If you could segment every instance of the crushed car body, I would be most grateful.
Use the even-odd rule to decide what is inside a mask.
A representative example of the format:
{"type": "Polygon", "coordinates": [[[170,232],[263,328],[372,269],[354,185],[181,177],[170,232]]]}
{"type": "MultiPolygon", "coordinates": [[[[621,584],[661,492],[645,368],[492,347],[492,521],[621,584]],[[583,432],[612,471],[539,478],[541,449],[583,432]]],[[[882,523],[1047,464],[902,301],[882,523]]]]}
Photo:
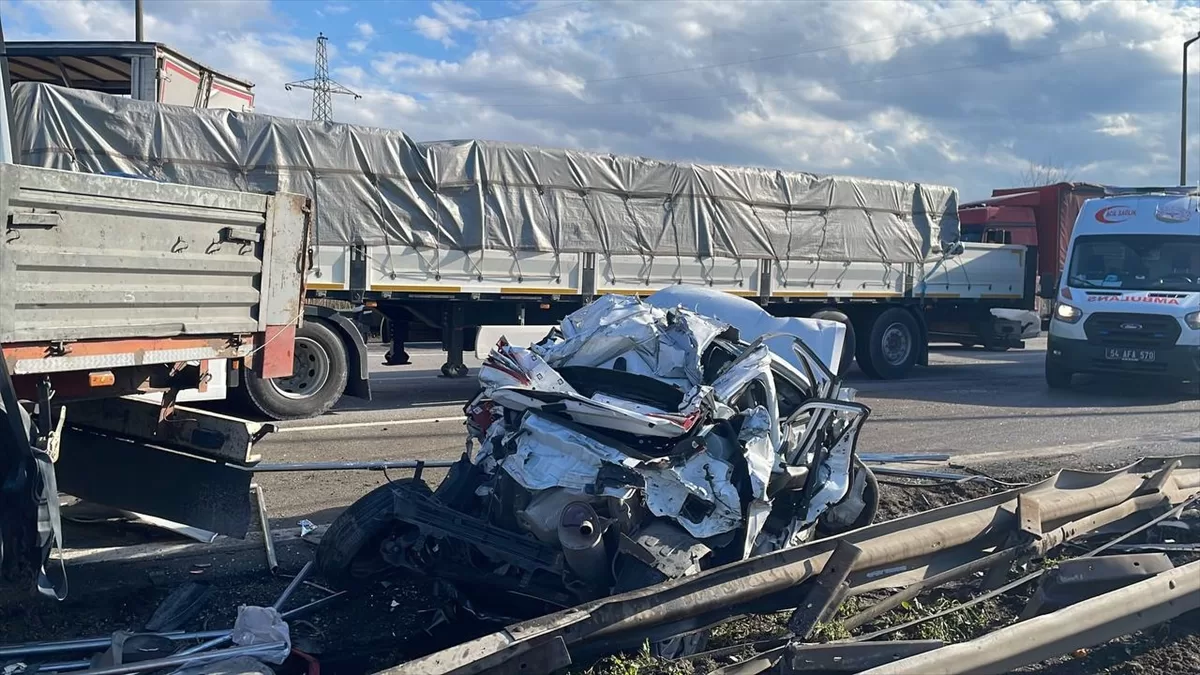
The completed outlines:
{"type": "Polygon", "coordinates": [[[322,541],[317,560],[327,578],[349,587],[401,568],[449,582],[458,601],[476,614],[501,619],[528,617],[753,556],[796,546],[814,538],[870,524],[879,497],[869,470],[855,458],[856,437],[869,412],[829,369],[840,355],[843,328],[837,323],[798,319],[791,333],[757,331],[747,343],[734,323],[746,324],[743,314],[727,319],[659,300],[652,304],[633,297],[608,295],[571,314],[533,346],[519,346],[501,338],[479,369],[480,392],[465,406],[468,448],[435,491],[419,479],[390,482],[356,502],[332,525],[322,541]]]}

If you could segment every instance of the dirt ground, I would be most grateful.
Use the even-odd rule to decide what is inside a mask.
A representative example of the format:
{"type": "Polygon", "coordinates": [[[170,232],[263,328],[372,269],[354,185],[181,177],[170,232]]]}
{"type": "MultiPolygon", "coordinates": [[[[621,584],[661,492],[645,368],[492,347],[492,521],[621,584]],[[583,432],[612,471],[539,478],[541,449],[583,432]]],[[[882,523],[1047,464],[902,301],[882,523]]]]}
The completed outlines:
{"type": "MultiPolygon", "coordinates": [[[[319,658],[323,673],[355,675],[372,672],[492,631],[495,627],[464,615],[432,584],[418,579],[396,579],[340,599],[302,619],[290,622],[295,647],[319,658]]],[[[120,590],[98,594],[81,593],[64,603],[38,602],[5,605],[0,611],[0,642],[8,644],[35,640],[92,637],[141,628],[173,586],[166,583],[132,592],[120,590]]],[[[1200,613],[1193,612],[1165,625],[1024,670],[1045,675],[1080,675],[1087,673],[1162,675],[1200,672],[1200,613]]],[[[212,594],[203,611],[185,626],[185,630],[206,630],[231,626],[239,605],[270,605],[288,583],[288,576],[251,572],[225,577],[208,568],[196,568],[191,580],[203,582],[212,577],[212,594]]],[[[1024,588],[966,611],[901,632],[895,638],[968,640],[1014,620],[1032,589],[1024,588]]],[[[881,485],[881,519],[893,518],[989,494],[994,488],[984,481],[926,487],[881,485]]],[[[611,656],[593,664],[580,664],[570,672],[589,675],[678,675],[707,672],[731,659],[665,663],[644,653],[611,656]]],[[[788,613],[749,617],[713,629],[707,650],[785,637],[788,613]]],[[[930,592],[861,628],[858,633],[889,627],[955,604],[977,592],[970,588],[950,588],[930,592]]],[[[284,609],[323,597],[325,591],[304,584],[284,609]]],[[[878,596],[847,600],[839,616],[845,617],[876,600],[878,596]]],[[[833,631],[819,636],[828,639],[849,637],[833,631]]],[[[82,657],[77,654],[54,660],[71,660],[82,657]]],[[[296,573],[295,562],[284,571],[296,573]]],[[[280,672],[294,670],[289,663],[280,672]]]]}

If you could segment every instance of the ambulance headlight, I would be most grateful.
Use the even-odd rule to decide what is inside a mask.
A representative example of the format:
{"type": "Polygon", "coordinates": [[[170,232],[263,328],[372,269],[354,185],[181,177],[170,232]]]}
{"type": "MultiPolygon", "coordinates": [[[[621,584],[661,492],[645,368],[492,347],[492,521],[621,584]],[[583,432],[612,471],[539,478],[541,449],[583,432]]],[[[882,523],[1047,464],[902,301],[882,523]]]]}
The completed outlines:
{"type": "Polygon", "coordinates": [[[1056,304],[1055,313],[1055,318],[1066,323],[1073,324],[1079,321],[1082,315],[1082,311],[1078,308],[1069,304],[1060,302],[1056,304]]]}
{"type": "Polygon", "coordinates": [[[1190,328],[1196,330],[1200,330],[1200,311],[1187,314],[1184,318],[1185,324],[1190,328]]]}

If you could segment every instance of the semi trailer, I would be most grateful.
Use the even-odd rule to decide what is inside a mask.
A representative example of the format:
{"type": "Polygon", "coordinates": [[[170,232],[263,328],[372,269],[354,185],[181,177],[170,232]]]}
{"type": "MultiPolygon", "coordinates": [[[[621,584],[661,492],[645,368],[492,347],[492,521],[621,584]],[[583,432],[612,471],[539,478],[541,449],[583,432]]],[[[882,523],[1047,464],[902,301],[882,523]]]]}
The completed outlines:
{"type": "Polygon", "coordinates": [[[370,396],[360,318],[373,311],[386,318],[383,329],[393,346],[384,359],[390,366],[407,364],[406,341],[415,328],[438,330],[448,356],[441,372],[450,378],[467,374],[463,354],[472,348],[477,326],[493,324],[551,325],[597,296],[612,293],[646,295],[670,285],[699,285],[747,297],[779,316],[811,316],[841,320],[850,332],[844,367],[853,359],[871,377],[900,378],[925,361],[931,339],[1009,348],[1038,333],[1028,311],[1033,309],[1038,250],[1029,246],[960,240],[956,189],[944,186],[752,168],[693,164],[483,141],[416,142],[400,131],[154,104],[30,82],[16,89],[22,163],[95,173],[121,173],[180,183],[256,191],[287,190],[310,196],[314,205],[314,241],[307,280],[310,302],[327,316],[310,316],[305,352],[316,365],[283,387],[263,383],[252,402],[270,418],[301,417],[327,411],[343,393],[370,396]],[[145,127],[170,131],[148,136],[145,127]]]}

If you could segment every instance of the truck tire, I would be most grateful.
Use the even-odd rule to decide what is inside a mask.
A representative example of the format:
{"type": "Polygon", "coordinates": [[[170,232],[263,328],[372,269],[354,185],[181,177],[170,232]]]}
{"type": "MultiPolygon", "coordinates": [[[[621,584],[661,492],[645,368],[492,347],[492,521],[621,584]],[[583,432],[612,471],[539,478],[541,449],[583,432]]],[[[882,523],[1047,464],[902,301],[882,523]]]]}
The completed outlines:
{"type": "Polygon", "coordinates": [[[854,327],[849,317],[842,312],[834,310],[822,310],[813,314],[811,318],[835,321],[843,324],[846,330],[842,353],[837,372],[839,376],[844,376],[851,366],[854,360],[857,343],[854,327]]]}
{"type": "Polygon", "coordinates": [[[1045,368],[1045,378],[1048,388],[1053,389],[1067,389],[1072,385],[1073,372],[1051,364],[1047,361],[1045,368]]]}
{"type": "Polygon", "coordinates": [[[432,494],[427,484],[418,479],[408,478],[390,482],[376,488],[353,503],[337,516],[322,536],[315,557],[316,568],[331,586],[339,590],[368,590],[369,583],[397,571],[383,559],[380,546],[396,527],[405,527],[393,516],[397,492],[412,491],[427,497],[432,494]]]}
{"type": "Polygon", "coordinates": [[[308,318],[296,332],[293,376],[283,378],[265,379],[250,371],[245,372],[243,389],[252,406],[268,418],[276,420],[299,419],[320,415],[334,406],[343,394],[348,380],[348,360],[344,345],[336,332],[321,321],[308,318]]]}
{"type": "Polygon", "coordinates": [[[858,340],[856,356],[860,369],[873,379],[900,379],[906,376],[916,363],[920,349],[918,342],[921,334],[916,320],[906,309],[893,307],[883,311],[870,323],[864,340],[858,340]]]}

